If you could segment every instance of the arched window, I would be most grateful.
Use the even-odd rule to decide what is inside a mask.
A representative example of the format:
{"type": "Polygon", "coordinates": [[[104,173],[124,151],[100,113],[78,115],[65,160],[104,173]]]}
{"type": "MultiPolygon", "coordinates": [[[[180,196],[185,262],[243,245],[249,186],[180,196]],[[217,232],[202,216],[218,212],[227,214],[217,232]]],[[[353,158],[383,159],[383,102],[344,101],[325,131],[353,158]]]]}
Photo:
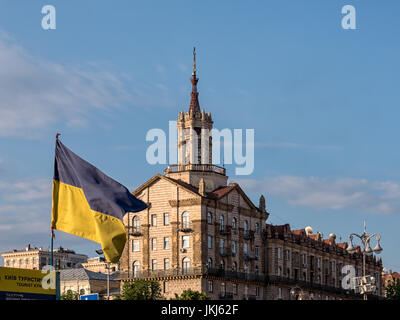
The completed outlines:
{"type": "Polygon", "coordinates": [[[247,231],[248,229],[248,224],[247,220],[244,220],[243,224],[244,228],[244,231],[247,231]]]}
{"type": "Polygon", "coordinates": [[[282,270],[280,266],[279,266],[277,271],[277,275],[280,276],[282,275],[282,270]]]}
{"type": "Polygon", "coordinates": [[[237,244],[235,240],[233,240],[232,243],[232,255],[236,255],[237,249],[237,244]]]}
{"type": "Polygon", "coordinates": [[[138,276],[140,269],[140,262],[138,261],[134,261],[133,266],[133,275],[134,277],[138,276]]]}
{"type": "Polygon", "coordinates": [[[132,222],[133,232],[137,232],[140,231],[140,219],[139,217],[135,215],[132,220],[132,222]]]}
{"type": "Polygon", "coordinates": [[[220,230],[224,230],[224,216],[221,215],[219,219],[220,225],[220,230]]]}
{"type": "Polygon", "coordinates": [[[190,219],[189,214],[188,212],[183,212],[182,215],[182,227],[185,228],[189,228],[189,223],[190,219]]]}
{"type": "Polygon", "coordinates": [[[225,261],[222,259],[221,258],[220,265],[220,269],[225,270],[225,261]]]}
{"type": "Polygon", "coordinates": [[[182,263],[182,268],[183,274],[185,274],[189,273],[190,269],[190,259],[188,257],[184,257],[186,258],[183,258],[182,263]]]}
{"type": "Polygon", "coordinates": [[[234,261],[232,264],[232,271],[236,272],[237,270],[237,262],[234,261]]]}
{"type": "Polygon", "coordinates": [[[212,267],[212,258],[208,258],[207,265],[207,267],[211,269],[212,267]]]}
{"type": "Polygon", "coordinates": [[[232,219],[232,229],[236,230],[237,228],[237,220],[234,216],[232,219]]]}
{"type": "Polygon", "coordinates": [[[244,265],[244,273],[247,274],[249,273],[249,267],[246,265],[244,265]]]}
{"type": "Polygon", "coordinates": [[[258,234],[259,234],[259,224],[257,223],[255,223],[255,233],[258,234]]]}
{"type": "Polygon", "coordinates": [[[244,255],[247,255],[248,253],[248,244],[246,243],[244,243],[243,249],[244,255]]]}
{"type": "Polygon", "coordinates": [[[209,210],[207,213],[207,222],[208,224],[212,224],[213,222],[212,218],[212,214],[209,210]]]}

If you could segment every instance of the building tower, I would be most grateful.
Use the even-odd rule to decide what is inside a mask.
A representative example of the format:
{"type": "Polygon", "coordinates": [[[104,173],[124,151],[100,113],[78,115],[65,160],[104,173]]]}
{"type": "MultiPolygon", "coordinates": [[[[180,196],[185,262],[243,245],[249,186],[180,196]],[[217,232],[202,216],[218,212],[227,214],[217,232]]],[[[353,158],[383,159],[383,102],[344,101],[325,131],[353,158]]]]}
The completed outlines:
{"type": "Polygon", "coordinates": [[[177,179],[198,187],[202,177],[204,180],[204,190],[208,192],[212,191],[221,186],[226,186],[228,177],[227,178],[225,169],[212,164],[212,140],[211,131],[213,127],[213,123],[211,113],[205,113],[204,109],[201,110],[198,97],[199,93],[197,89],[197,84],[199,80],[196,75],[196,52],[194,47],[193,54],[193,71],[191,79],[192,87],[190,104],[188,112],[179,112],[177,124],[178,138],[178,164],[169,166],[165,171],[165,176],[177,179]]]}

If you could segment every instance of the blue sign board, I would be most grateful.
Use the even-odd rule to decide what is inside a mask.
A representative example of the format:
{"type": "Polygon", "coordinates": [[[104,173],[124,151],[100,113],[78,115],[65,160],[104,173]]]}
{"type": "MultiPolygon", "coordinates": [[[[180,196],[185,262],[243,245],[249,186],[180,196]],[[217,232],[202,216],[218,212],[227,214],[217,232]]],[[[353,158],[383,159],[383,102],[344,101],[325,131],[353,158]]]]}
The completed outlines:
{"type": "Polygon", "coordinates": [[[82,295],[80,296],[80,300],[99,300],[98,294],[96,293],[94,294],[82,295]]]}

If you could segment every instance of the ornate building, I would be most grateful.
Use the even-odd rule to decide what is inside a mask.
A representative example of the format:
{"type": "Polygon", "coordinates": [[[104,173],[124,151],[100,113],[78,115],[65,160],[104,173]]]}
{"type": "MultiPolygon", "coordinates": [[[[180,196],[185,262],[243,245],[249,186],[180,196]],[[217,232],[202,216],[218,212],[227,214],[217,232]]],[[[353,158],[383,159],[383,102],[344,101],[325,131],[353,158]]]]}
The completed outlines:
{"type": "Polygon", "coordinates": [[[329,240],[315,239],[310,235],[306,236],[302,231],[290,231],[289,226],[274,226],[266,224],[269,215],[265,205],[265,198],[261,195],[258,207],[253,203],[237,183],[228,183],[225,168],[212,164],[212,138],[209,133],[213,125],[211,114],[201,110],[198,97],[195,57],[194,55],[191,98],[189,112],[179,112],[177,124],[178,130],[178,164],[167,166],[163,175],[157,174],[134,191],[135,196],[148,204],[148,208],[142,212],[126,214],[124,221],[129,236],[120,264],[122,281],[133,281],[137,278],[155,279],[161,283],[164,297],[170,298],[188,288],[204,292],[213,299],[267,299],[288,298],[286,293],[290,287],[301,281],[313,285],[320,278],[320,284],[308,286],[324,296],[334,297],[345,296],[340,290],[333,291],[321,285],[331,286],[333,278],[339,289],[339,275],[326,277],[323,273],[328,263],[335,261],[335,273],[341,263],[353,262],[358,264],[361,260],[355,255],[353,260],[344,253],[340,245],[334,244],[334,239],[329,240]],[[297,257],[305,256],[306,265],[298,266],[297,257]],[[288,249],[290,261],[283,259],[288,249]],[[317,261],[321,261],[320,269],[312,269],[317,267],[317,261]]]}
{"type": "MultiPolygon", "coordinates": [[[[336,234],[330,234],[328,239],[323,239],[319,232],[315,234],[310,226],[299,230],[291,230],[289,225],[274,226],[267,224],[264,237],[265,241],[267,278],[268,285],[267,292],[267,299],[289,299],[291,287],[298,286],[302,289],[306,298],[319,300],[336,299],[359,299],[360,295],[355,295],[349,290],[344,290],[342,281],[349,285],[348,278],[344,279],[345,275],[342,271],[343,266],[353,266],[356,277],[362,276],[363,258],[358,246],[354,254],[350,254],[346,251],[347,243],[336,243],[336,234]]],[[[383,285],[381,280],[382,266],[382,261],[374,256],[366,256],[366,274],[374,276],[377,282],[377,296],[383,296],[383,285]]]]}
{"type": "MultiPolygon", "coordinates": [[[[5,267],[41,270],[46,265],[50,265],[51,255],[51,251],[42,248],[32,247],[29,243],[24,250],[14,250],[11,252],[6,252],[1,254],[3,258],[5,267]]],[[[77,268],[82,267],[82,263],[87,262],[88,257],[82,254],[78,254],[71,250],[60,247],[60,248],[53,250],[54,267],[57,269],[77,268]]]]}

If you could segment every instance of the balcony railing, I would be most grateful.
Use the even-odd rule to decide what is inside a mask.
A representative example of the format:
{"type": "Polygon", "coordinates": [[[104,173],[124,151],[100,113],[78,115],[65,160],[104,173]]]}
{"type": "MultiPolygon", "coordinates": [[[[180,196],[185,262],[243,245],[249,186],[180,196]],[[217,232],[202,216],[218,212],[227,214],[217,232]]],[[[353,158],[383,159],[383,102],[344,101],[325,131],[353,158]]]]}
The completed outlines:
{"type": "Polygon", "coordinates": [[[230,271],[221,269],[217,269],[209,268],[205,271],[205,274],[214,276],[227,278],[232,279],[237,279],[251,281],[264,282],[265,280],[265,276],[263,275],[256,274],[252,273],[248,273],[235,271],[230,271]]]}
{"type": "Polygon", "coordinates": [[[184,232],[191,232],[193,231],[193,227],[191,222],[182,222],[180,226],[179,231],[184,232]]]}
{"type": "Polygon", "coordinates": [[[250,281],[263,282],[265,281],[265,276],[261,275],[248,273],[233,271],[229,271],[221,269],[217,269],[204,267],[204,268],[177,269],[163,270],[152,270],[140,271],[133,273],[132,270],[129,274],[126,272],[120,272],[120,279],[123,280],[138,278],[152,278],[171,277],[189,275],[209,275],[217,277],[221,277],[231,279],[237,279],[250,281]]]}
{"type": "Polygon", "coordinates": [[[231,292],[220,292],[219,295],[219,299],[224,300],[233,300],[233,293],[231,292]]]}
{"type": "Polygon", "coordinates": [[[131,231],[130,230],[129,235],[136,237],[144,235],[143,234],[141,230],[141,227],[130,227],[131,231]]]}
{"type": "Polygon", "coordinates": [[[251,230],[244,230],[243,237],[245,240],[249,240],[254,239],[254,236],[255,232],[251,230]]]}
{"type": "Polygon", "coordinates": [[[223,175],[227,174],[226,173],[226,169],[215,165],[209,164],[184,164],[180,165],[169,165],[164,171],[165,174],[186,171],[193,171],[210,172],[214,172],[223,175]]]}
{"type": "Polygon", "coordinates": [[[246,253],[248,254],[244,254],[244,259],[245,261],[258,260],[258,258],[255,254],[251,253],[246,253]]]}
{"type": "Polygon", "coordinates": [[[256,300],[257,298],[257,296],[255,295],[250,294],[246,294],[243,296],[243,300],[256,300]]]}
{"type": "Polygon", "coordinates": [[[219,250],[219,252],[222,257],[226,257],[232,255],[232,252],[230,248],[226,247],[220,247],[219,250]]]}
{"type": "Polygon", "coordinates": [[[220,226],[219,231],[220,234],[223,235],[227,235],[231,233],[231,229],[233,229],[229,226],[220,226]]]}
{"type": "Polygon", "coordinates": [[[148,270],[133,272],[132,270],[128,275],[128,272],[121,272],[120,274],[120,278],[121,280],[125,280],[135,278],[156,278],[169,277],[189,275],[200,275],[204,273],[204,270],[201,268],[186,268],[184,269],[180,269],[158,270],[148,270]]]}
{"type": "Polygon", "coordinates": [[[270,283],[280,283],[288,285],[296,285],[302,288],[312,289],[317,290],[325,291],[338,294],[343,294],[354,295],[354,291],[352,290],[345,290],[345,289],[324,284],[316,283],[311,281],[297,280],[291,278],[280,276],[267,276],[266,281],[270,283]]]}

